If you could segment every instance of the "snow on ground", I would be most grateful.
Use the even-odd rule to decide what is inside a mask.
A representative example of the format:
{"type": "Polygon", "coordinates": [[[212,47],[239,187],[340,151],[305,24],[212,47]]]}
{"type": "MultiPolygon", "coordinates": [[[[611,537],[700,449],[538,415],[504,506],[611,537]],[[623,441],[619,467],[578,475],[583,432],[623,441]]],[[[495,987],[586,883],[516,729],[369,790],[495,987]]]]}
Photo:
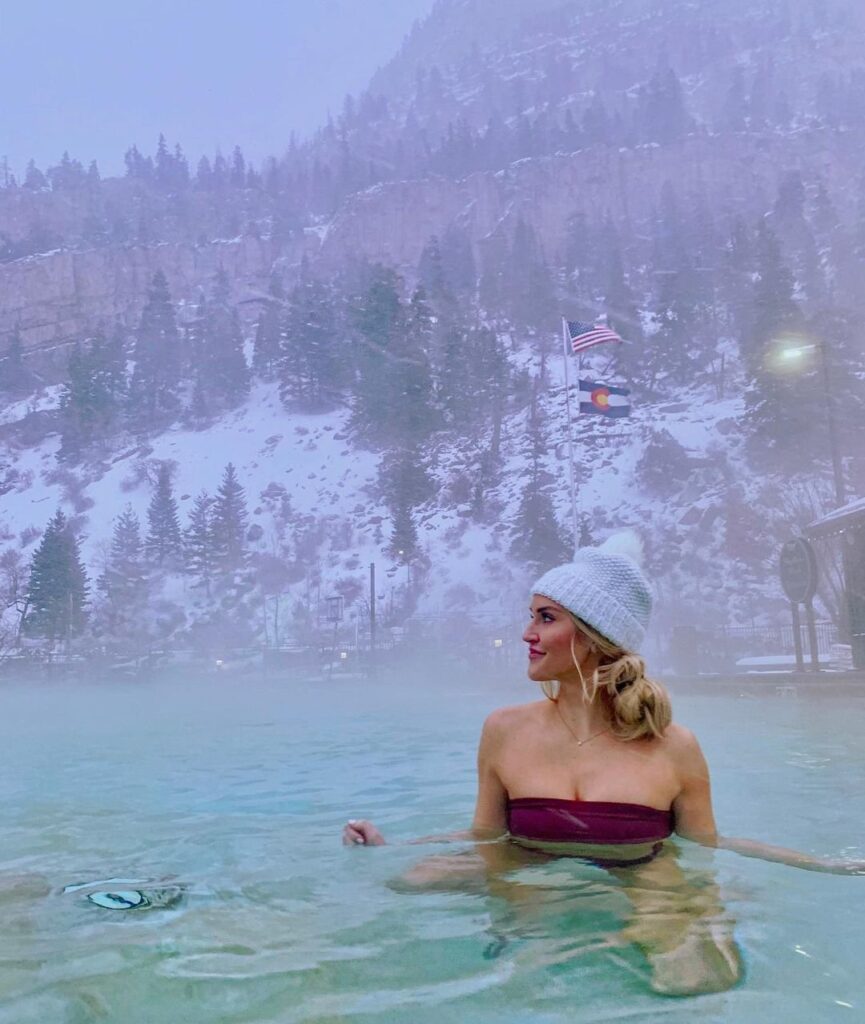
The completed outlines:
{"type": "Polygon", "coordinates": [[[129,503],[144,523],[152,492],[142,471],[142,461],[172,460],[177,464],[174,486],[183,524],[194,497],[204,488],[214,494],[227,464],[233,462],[246,493],[251,522],[255,522],[262,490],[274,483],[285,487],[297,512],[321,516],[348,513],[364,489],[374,481],[378,457],[372,453],[351,449],[343,433],[346,412],[315,416],[285,413],[273,385],[259,384],[241,409],[227,415],[207,429],[199,431],[175,427],[149,441],[146,446],[131,443],[115,454],[104,473],[99,466],[58,467],[55,456],[60,440],[55,436],[17,454],[14,464],[23,485],[4,495],[3,516],[6,532],[44,526],[59,506],[72,515],[76,510],[65,481],[70,477],[85,481],[77,506],[92,502],[84,511],[86,517],[84,553],[86,560],[96,553],[96,546],[110,535],[112,519],[129,503]]]}
{"type": "MultiPolygon", "coordinates": [[[[316,416],[286,412],[274,384],[257,383],[245,405],[202,431],[175,427],[141,445],[131,442],[97,465],[58,467],[55,456],[59,441],[55,434],[33,448],[6,454],[6,471],[15,470],[18,482],[3,496],[2,531],[7,544],[28,527],[42,530],[57,508],[82,515],[83,557],[94,575],[99,571],[114,517],[130,503],[145,526],[151,491],[146,469],[162,459],[176,462],[174,489],[184,527],[195,496],[203,489],[214,495],[227,463],[231,461],[246,492],[250,523],[262,526],[262,536],[252,547],[272,552],[276,528],[261,493],[274,486],[285,488],[294,514],[331,520],[333,526],[318,552],[323,594],[334,582],[351,576],[366,590],[369,562],[376,562],[381,578],[380,594],[404,586],[411,568],[395,564],[384,553],[392,531],[388,510],[373,497],[380,455],[351,446],[347,433],[347,409],[316,416]],[[352,525],[338,546],[331,542],[339,522],[352,525]]],[[[596,416],[578,416],[573,424],[579,513],[593,522],[596,542],[615,529],[630,525],[647,534],[678,524],[717,499],[701,493],[698,483],[667,499],[648,494],[636,481],[635,469],[652,431],[666,430],[684,446],[696,466],[714,445],[735,453],[735,440],[717,428],[742,416],[739,397],[717,401],[698,393],[682,395],[682,401],[634,408],[632,418],[607,422],[596,416]]],[[[527,414],[524,410],[505,419],[502,432],[503,480],[492,499],[502,506],[496,523],[474,524],[468,505],[444,505],[440,494],[417,510],[418,541],[431,565],[418,611],[430,615],[450,615],[460,602],[470,601],[475,614],[520,619],[531,571],[515,565],[508,554],[512,529],[526,480],[527,460],[524,443],[527,414]]],[[[559,524],[569,533],[572,521],[566,438],[567,421],[559,368],[553,371],[545,411],[549,449],[546,466],[555,478],[554,497],[559,524]]],[[[488,437],[463,439],[442,451],[434,471],[443,489],[465,455],[488,441],[488,437]]],[[[521,348],[513,359],[527,364],[531,354],[521,348]]],[[[49,408],[53,396],[42,395],[38,407],[49,408]]],[[[23,553],[29,558],[35,545],[32,539],[23,553]]]]}
{"type": "Polygon", "coordinates": [[[0,425],[14,423],[22,419],[28,414],[53,409],[57,407],[62,389],[62,385],[55,385],[44,389],[36,394],[11,403],[0,409],[0,425]]]}

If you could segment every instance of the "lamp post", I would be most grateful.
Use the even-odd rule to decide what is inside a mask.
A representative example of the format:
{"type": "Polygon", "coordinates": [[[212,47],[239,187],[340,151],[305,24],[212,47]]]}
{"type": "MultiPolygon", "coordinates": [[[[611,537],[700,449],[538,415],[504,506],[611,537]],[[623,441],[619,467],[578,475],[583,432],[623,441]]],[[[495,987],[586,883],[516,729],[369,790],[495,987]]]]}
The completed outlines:
{"type": "Polygon", "coordinates": [[[816,352],[820,362],[825,401],[830,450],[833,472],[836,508],[845,504],[846,496],[834,400],[829,362],[828,348],[823,340],[816,339],[807,341],[791,338],[783,342],[776,351],[775,362],[778,369],[791,372],[797,372],[804,368],[809,355],[816,352]]]}
{"type": "MultiPolygon", "coordinates": [[[[822,338],[801,338],[791,337],[783,340],[776,350],[774,360],[776,368],[783,371],[797,372],[804,368],[810,355],[815,352],[819,360],[824,394],[829,442],[832,465],[836,508],[841,508],[846,502],[846,493],[833,390],[828,347],[822,338]]],[[[856,616],[850,588],[851,570],[847,548],[841,545],[841,571],[849,618],[849,625],[855,649],[856,616]]]]}

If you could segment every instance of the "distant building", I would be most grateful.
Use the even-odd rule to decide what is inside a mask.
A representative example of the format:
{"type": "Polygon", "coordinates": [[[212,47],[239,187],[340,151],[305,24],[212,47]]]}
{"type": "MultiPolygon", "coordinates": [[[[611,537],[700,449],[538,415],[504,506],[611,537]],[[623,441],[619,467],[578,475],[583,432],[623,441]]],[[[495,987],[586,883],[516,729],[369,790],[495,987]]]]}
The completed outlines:
{"type": "Polygon", "coordinates": [[[849,616],[853,662],[856,669],[865,669],[865,498],[859,498],[836,509],[810,524],[806,529],[806,536],[813,539],[838,538],[843,562],[847,605],[849,616]]]}

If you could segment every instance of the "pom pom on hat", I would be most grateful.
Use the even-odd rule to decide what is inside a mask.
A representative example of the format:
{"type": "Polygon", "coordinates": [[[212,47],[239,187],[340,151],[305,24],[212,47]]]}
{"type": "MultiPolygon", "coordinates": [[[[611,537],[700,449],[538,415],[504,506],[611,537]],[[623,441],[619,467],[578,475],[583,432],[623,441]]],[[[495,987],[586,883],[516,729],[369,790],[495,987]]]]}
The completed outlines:
{"type": "Polygon", "coordinates": [[[644,550],[641,538],[632,530],[623,530],[617,533],[613,534],[594,550],[608,554],[620,554],[628,557],[642,568],[644,561],[644,550]]]}
{"type": "Polygon", "coordinates": [[[642,644],[651,613],[652,599],[649,584],[642,571],[643,547],[638,534],[628,530],[613,535],[598,547],[579,549],[572,562],[550,569],[533,586],[532,593],[548,597],[624,650],[636,653],[642,644]]]}

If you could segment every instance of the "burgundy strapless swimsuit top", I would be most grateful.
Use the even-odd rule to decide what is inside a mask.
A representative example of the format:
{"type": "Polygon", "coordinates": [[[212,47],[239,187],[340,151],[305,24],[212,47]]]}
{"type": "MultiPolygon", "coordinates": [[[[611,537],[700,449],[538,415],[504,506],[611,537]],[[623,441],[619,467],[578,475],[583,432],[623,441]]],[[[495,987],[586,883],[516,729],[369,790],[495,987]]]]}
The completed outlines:
{"type": "Polygon", "coordinates": [[[602,865],[643,863],[652,859],[660,850],[664,840],[672,834],[674,826],[673,813],[638,804],[535,797],[508,799],[508,829],[512,837],[536,842],[577,844],[581,846],[643,846],[634,858],[629,858],[623,848],[621,858],[603,860],[584,854],[590,859],[602,865]]]}

